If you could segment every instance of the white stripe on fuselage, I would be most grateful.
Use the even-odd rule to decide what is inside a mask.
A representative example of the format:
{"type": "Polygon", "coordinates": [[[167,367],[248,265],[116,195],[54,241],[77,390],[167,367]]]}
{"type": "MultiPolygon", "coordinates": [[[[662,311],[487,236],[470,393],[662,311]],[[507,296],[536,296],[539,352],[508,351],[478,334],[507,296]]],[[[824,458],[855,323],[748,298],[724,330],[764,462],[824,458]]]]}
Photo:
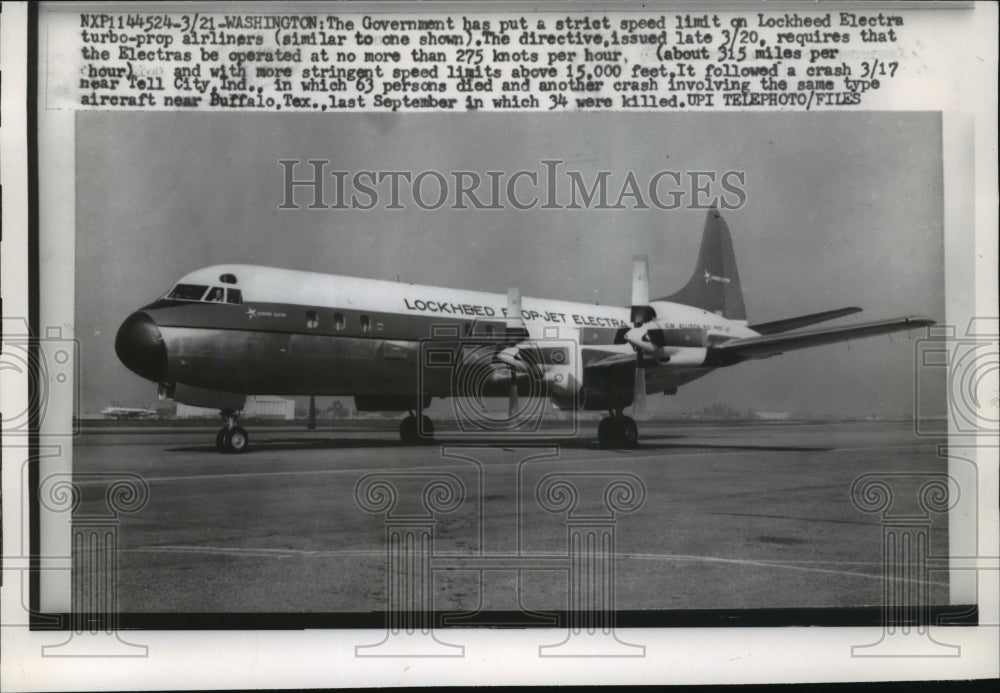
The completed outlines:
{"type": "MultiPolygon", "coordinates": [[[[235,274],[237,281],[235,287],[240,289],[245,303],[271,303],[450,318],[504,321],[507,301],[506,294],[492,293],[249,265],[217,265],[196,270],[179,279],[178,283],[220,286],[220,275],[235,274]]],[[[522,297],[522,320],[532,337],[553,336],[546,328],[557,327],[561,338],[570,337],[582,328],[617,328],[630,326],[630,309],[621,307],[522,297]]],[[[667,328],[693,327],[706,329],[710,335],[733,337],[754,336],[755,332],[746,327],[746,321],[734,321],[698,308],[666,302],[652,302],[657,317],[656,322],[667,328]]]]}

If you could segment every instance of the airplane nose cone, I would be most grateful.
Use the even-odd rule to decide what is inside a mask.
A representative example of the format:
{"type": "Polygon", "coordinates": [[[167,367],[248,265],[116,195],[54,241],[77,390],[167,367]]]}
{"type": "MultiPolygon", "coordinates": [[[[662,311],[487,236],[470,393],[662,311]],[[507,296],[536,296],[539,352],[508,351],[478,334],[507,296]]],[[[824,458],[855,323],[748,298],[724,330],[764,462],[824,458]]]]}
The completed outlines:
{"type": "Polygon", "coordinates": [[[167,367],[167,351],[160,332],[155,322],[147,313],[140,311],[132,314],[124,321],[117,333],[115,344],[115,350],[121,362],[134,373],[154,382],[159,382],[164,377],[167,367]]]}

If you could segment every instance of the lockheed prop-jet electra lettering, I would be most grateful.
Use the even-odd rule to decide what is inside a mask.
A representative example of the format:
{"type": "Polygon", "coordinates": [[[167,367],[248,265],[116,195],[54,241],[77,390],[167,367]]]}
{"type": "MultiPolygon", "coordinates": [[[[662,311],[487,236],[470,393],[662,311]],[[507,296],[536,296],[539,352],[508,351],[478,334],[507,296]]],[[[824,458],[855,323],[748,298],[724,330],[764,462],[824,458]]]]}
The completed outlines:
{"type": "Polygon", "coordinates": [[[121,362],[136,374],[158,384],[161,397],[192,405],[219,409],[225,422],[215,439],[219,451],[243,452],[250,438],[237,421],[249,395],[353,396],[358,411],[408,411],[400,426],[400,437],[409,443],[433,437],[434,424],[423,412],[433,398],[508,397],[507,427],[514,431],[525,419],[518,397],[547,398],[559,409],[608,411],[596,433],[601,446],[634,447],[639,431],[627,408],[641,420],[647,393],[674,394],[677,388],[722,367],[804,348],[932,325],[932,319],[908,317],[819,329],[799,329],[861,311],[850,307],[758,324],[748,324],[729,230],[717,209],[708,212],[696,268],[686,286],[671,296],[650,301],[645,256],[634,259],[631,307],[614,307],[521,297],[515,288],[505,295],[247,265],[221,265],[199,269],[181,278],[166,295],[127,317],[117,333],[115,348],[121,362]]]}

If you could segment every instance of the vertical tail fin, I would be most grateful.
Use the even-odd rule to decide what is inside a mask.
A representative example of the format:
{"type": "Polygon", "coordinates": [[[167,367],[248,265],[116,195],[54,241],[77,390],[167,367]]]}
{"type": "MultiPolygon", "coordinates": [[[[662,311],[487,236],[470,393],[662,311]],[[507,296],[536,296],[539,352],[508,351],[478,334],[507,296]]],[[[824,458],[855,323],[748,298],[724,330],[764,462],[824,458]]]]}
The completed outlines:
{"type": "Polygon", "coordinates": [[[677,293],[659,300],[673,302],[698,308],[721,315],[727,319],[746,320],[746,315],[741,286],[729,230],[718,209],[712,208],[707,215],[696,268],[688,283],[677,293]]]}

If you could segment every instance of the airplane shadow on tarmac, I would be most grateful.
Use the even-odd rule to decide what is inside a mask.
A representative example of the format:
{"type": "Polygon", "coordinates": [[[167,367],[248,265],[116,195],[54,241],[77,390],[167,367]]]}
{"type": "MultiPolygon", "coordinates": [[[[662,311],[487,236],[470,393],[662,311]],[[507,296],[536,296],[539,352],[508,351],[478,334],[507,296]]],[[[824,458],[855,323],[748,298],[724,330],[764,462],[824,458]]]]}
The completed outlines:
{"type": "MultiPolygon", "coordinates": [[[[267,438],[252,440],[246,454],[261,451],[271,452],[350,449],[385,449],[444,446],[453,445],[468,446],[485,445],[499,448],[526,446],[558,446],[563,449],[591,450],[605,452],[639,452],[655,450],[730,450],[772,452],[827,452],[835,448],[818,446],[727,444],[691,442],[658,442],[667,439],[684,439],[690,436],[678,435],[656,435],[639,441],[634,448],[601,448],[595,439],[587,437],[541,438],[519,437],[506,439],[457,437],[450,439],[423,442],[415,444],[386,439],[332,438],[267,438]]],[[[216,452],[214,445],[195,445],[191,446],[165,448],[166,452],[216,452]]]]}

